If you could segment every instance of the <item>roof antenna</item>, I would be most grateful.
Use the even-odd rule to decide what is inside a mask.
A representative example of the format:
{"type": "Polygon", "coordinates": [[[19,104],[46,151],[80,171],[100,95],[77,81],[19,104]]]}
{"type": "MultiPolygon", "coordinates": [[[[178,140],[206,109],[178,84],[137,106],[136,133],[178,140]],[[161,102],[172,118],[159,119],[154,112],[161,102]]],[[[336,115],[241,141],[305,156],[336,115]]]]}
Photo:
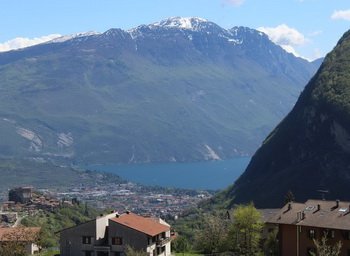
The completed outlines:
{"type": "Polygon", "coordinates": [[[321,193],[322,200],[325,200],[325,194],[329,193],[329,190],[318,190],[316,191],[321,193]]]}

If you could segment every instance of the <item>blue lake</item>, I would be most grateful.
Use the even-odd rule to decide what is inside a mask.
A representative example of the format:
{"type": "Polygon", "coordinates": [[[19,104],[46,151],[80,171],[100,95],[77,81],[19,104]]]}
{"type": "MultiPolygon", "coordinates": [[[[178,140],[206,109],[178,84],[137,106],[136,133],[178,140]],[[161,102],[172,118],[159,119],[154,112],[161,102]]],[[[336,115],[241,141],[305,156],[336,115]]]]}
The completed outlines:
{"type": "Polygon", "coordinates": [[[156,185],[160,186],[184,188],[195,189],[203,189],[214,190],[223,189],[232,184],[243,172],[251,159],[250,157],[245,157],[241,158],[238,158],[226,160],[206,162],[182,163],[149,164],[118,165],[102,166],[78,166],[81,168],[108,172],[116,174],[121,177],[130,181],[146,185],[156,185]]]}

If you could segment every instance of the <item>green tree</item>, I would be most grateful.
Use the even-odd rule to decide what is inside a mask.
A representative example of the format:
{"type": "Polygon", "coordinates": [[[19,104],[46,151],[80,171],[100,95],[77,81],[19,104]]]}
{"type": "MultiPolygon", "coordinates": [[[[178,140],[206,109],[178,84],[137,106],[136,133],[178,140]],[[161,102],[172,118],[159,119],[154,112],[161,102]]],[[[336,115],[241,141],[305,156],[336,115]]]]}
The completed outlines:
{"type": "Polygon", "coordinates": [[[261,219],[261,215],[259,211],[255,208],[253,203],[249,203],[251,204],[245,206],[243,205],[237,206],[233,213],[233,222],[230,228],[229,235],[229,240],[231,247],[231,249],[237,252],[241,255],[258,255],[260,252],[260,245],[261,233],[263,226],[261,219]]]}
{"type": "Polygon", "coordinates": [[[284,197],[285,203],[286,204],[294,201],[295,199],[294,195],[290,189],[284,197]]]}
{"type": "Polygon", "coordinates": [[[220,216],[205,216],[204,221],[202,228],[196,231],[195,236],[195,247],[199,252],[206,253],[210,253],[225,252],[227,249],[228,221],[224,218],[220,216]]]}
{"type": "Polygon", "coordinates": [[[128,256],[147,256],[148,254],[147,252],[143,250],[137,251],[136,249],[129,245],[126,245],[125,248],[125,254],[128,256]]]}
{"type": "Polygon", "coordinates": [[[313,240],[316,248],[316,252],[310,252],[312,256],[337,256],[340,254],[342,245],[342,242],[340,241],[333,246],[327,244],[327,232],[325,232],[323,238],[322,236],[321,241],[315,240],[316,239],[313,240]]]}
{"type": "Polygon", "coordinates": [[[264,255],[269,256],[277,256],[278,254],[278,233],[278,229],[276,226],[270,233],[269,231],[267,238],[264,240],[263,245],[263,249],[264,255]]]}
{"type": "Polygon", "coordinates": [[[180,235],[172,242],[173,250],[176,252],[183,253],[184,256],[184,253],[189,251],[190,249],[190,245],[186,237],[182,235],[180,235]]]}

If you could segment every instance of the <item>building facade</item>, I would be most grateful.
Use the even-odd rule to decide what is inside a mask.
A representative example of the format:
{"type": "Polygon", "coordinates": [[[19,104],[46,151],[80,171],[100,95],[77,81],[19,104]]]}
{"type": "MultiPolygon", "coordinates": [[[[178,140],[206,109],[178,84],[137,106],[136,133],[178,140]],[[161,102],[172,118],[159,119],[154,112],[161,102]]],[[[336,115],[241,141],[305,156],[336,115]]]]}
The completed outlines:
{"type": "Polygon", "coordinates": [[[143,217],[130,212],[122,214],[113,213],[105,216],[101,216],[91,221],[60,231],[60,256],[124,256],[126,247],[129,246],[138,251],[143,251],[151,256],[170,256],[171,252],[170,241],[170,226],[163,221],[157,221],[153,219],[143,217]]]}
{"type": "Polygon", "coordinates": [[[325,234],[329,245],[335,245],[338,241],[342,241],[341,256],[350,256],[350,202],[315,200],[309,200],[304,203],[290,203],[286,205],[278,212],[274,216],[268,220],[268,223],[278,225],[279,231],[279,255],[286,256],[307,256],[316,251],[314,243],[314,239],[320,241],[325,234]]]}
{"type": "Polygon", "coordinates": [[[18,187],[20,188],[15,188],[10,190],[9,195],[9,201],[13,201],[17,203],[27,204],[31,199],[32,197],[32,187],[18,187]]]}

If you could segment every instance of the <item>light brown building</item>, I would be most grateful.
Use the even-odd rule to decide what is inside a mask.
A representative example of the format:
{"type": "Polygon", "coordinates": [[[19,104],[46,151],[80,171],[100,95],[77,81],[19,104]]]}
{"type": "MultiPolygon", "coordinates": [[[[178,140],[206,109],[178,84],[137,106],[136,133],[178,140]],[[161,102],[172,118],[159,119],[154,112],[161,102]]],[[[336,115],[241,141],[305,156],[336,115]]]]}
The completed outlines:
{"type": "Polygon", "coordinates": [[[350,202],[314,200],[309,200],[304,203],[291,203],[286,205],[271,218],[267,222],[267,223],[279,225],[279,255],[284,256],[303,256],[310,255],[310,252],[315,250],[313,239],[320,240],[325,233],[327,234],[329,244],[333,245],[340,241],[343,243],[340,256],[350,256],[350,202]]]}

